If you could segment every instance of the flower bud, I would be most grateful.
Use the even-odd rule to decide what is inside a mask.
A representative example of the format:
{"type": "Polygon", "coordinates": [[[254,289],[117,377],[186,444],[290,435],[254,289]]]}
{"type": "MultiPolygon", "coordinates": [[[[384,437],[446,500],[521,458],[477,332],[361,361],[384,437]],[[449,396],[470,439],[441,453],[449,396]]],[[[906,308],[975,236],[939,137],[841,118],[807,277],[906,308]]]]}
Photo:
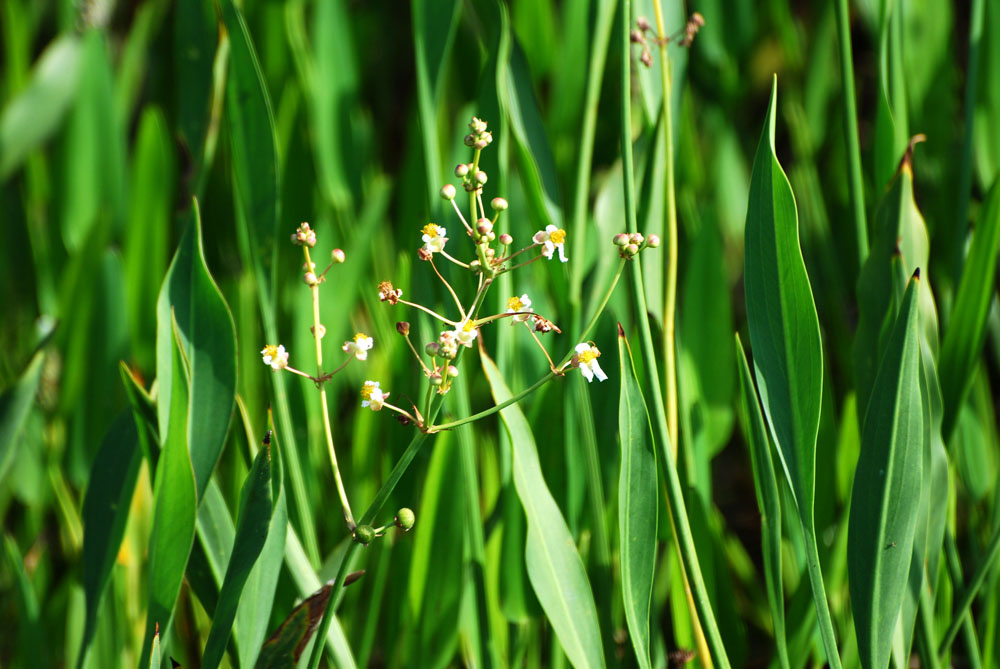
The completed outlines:
{"type": "Polygon", "coordinates": [[[661,240],[659,236],[655,234],[649,234],[646,240],[648,247],[652,248],[656,248],[660,246],[661,240]]]}
{"type": "Polygon", "coordinates": [[[507,209],[509,205],[506,199],[501,197],[496,197],[491,200],[491,204],[492,208],[496,211],[503,211],[507,209]]]}
{"type": "Polygon", "coordinates": [[[625,253],[630,256],[633,256],[637,254],[639,250],[638,245],[630,243],[624,249],[625,253]]]}
{"type": "Polygon", "coordinates": [[[628,235],[623,233],[619,233],[614,236],[613,241],[614,245],[619,247],[624,246],[628,243],[628,235]]]}
{"type": "Polygon", "coordinates": [[[343,250],[338,248],[336,248],[331,251],[331,260],[335,263],[341,264],[345,262],[346,258],[345,254],[343,250]]]}
{"type": "Polygon", "coordinates": [[[318,284],[318,279],[315,273],[310,271],[305,273],[303,277],[303,281],[309,286],[313,286],[318,284]]]}
{"type": "Polygon", "coordinates": [[[636,24],[639,30],[645,32],[650,30],[651,26],[648,19],[643,16],[638,16],[636,22],[636,24]]]}
{"type": "Polygon", "coordinates": [[[502,233],[499,238],[500,243],[504,245],[509,245],[513,243],[513,239],[511,235],[506,233],[502,233]]]}
{"type": "Polygon", "coordinates": [[[489,142],[485,139],[479,139],[473,144],[473,148],[480,150],[485,149],[489,142]]]}
{"type": "Polygon", "coordinates": [[[456,195],[456,189],[454,185],[450,184],[446,184],[441,188],[440,195],[444,200],[453,200],[456,195]]]}
{"type": "Polygon", "coordinates": [[[366,546],[372,542],[376,535],[373,527],[369,525],[360,525],[355,528],[353,534],[354,541],[362,545],[366,546]]]}
{"type": "Polygon", "coordinates": [[[396,526],[408,532],[415,524],[415,514],[410,508],[402,508],[397,511],[394,521],[396,526]]]}
{"type": "Polygon", "coordinates": [[[429,342],[425,347],[425,353],[430,356],[434,357],[440,354],[440,345],[436,342],[429,342]]]}
{"type": "Polygon", "coordinates": [[[643,243],[644,239],[642,233],[631,233],[629,236],[629,242],[633,244],[640,245],[643,243]]]}
{"type": "Polygon", "coordinates": [[[469,147],[473,146],[476,140],[475,136],[470,133],[465,136],[464,140],[464,144],[469,147]]]}
{"type": "Polygon", "coordinates": [[[630,33],[630,42],[635,44],[639,44],[643,42],[644,38],[642,32],[637,29],[633,29],[630,33]]]}
{"type": "Polygon", "coordinates": [[[644,49],[640,57],[640,62],[648,68],[652,66],[652,57],[650,52],[648,49],[644,49]]]}
{"type": "Polygon", "coordinates": [[[458,377],[459,371],[457,367],[453,365],[449,365],[447,368],[447,373],[449,377],[454,378],[458,377]]]}
{"type": "Polygon", "coordinates": [[[442,376],[438,373],[434,373],[429,377],[431,385],[437,387],[442,385],[442,376]]]}
{"type": "Polygon", "coordinates": [[[488,178],[485,171],[480,170],[475,173],[475,181],[482,185],[486,183],[488,178]]]}
{"type": "Polygon", "coordinates": [[[455,169],[455,176],[460,177],[464,177],[468,175],[469,171],[469,166],[466,164],[458,164],[455,169]]]}
{"type": "Polygon", "coordinates": [[[490,234],[493,229],[493,225],[489,219],[484,218],[480,218],[477,222],[476,231],[482,236],[486,236],[490,234]]]}
{"type": "Polygon", "coordinates": [[[399,334],[403,336],[408,336],[410,331],[410,323],[404,321],[402,322],[396,322],[396,329],[399,334]]]}

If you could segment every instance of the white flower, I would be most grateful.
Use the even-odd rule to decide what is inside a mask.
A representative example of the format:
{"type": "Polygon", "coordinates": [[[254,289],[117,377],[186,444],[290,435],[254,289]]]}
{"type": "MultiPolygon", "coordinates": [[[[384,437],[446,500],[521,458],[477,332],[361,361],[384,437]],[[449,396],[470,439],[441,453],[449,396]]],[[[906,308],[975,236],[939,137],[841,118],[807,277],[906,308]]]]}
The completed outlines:
{"type": "Polygon", "coordinates": [[[467,347],[471,347],[478,335],[478,330],[474,325],[473,321],[470,319],[462,323],[453,332],[458,343],[467,347]]]}
{"type": "Polygon", "coordinates": [[[608,378],[601,368],[597,360],[601,354],[597,347],[593,346],[589,343],[580,343],[575,348],[576,353],[573,357],[571,363],[573,367],[578,367],[588,381],[591,382],[596,375],[599,381],[603,381],[608,378]]]}
{"type": "Polygon", "coordinates": [[[354,355],[358,360],[362,361],[366,360],[368,351],[373,347],[374,341],[372,337],[362,333],[356,333],[352,340],[345,342],[342,348],[343,351],[354,355]]]}
{"type": "Polygon", "coordinates": [[[273,371],[278,371],[286,368],[288,365],[289,354],[283,345],[267,345],[261,352],[264,364],[270,365],[273,371]]]}
{"type": "Polygon", "coordinates": [[[431,253],[442,252],[448,239],[446,236],[446,229],[429,222],[421,231],[423,232],[422,239],[424,243],[423,249],[431,253]]]}
{"type": "Polygon", "coordinates": [[[536,232],[533,237],[534,242],[543,245],[542,253],[547,259],[551,260],[555,251],[558,250],[560,261],[567,263],[568,259],[565,255],[564,245],[566,234],[566,230],[557,228],[555,225],[548,225],[545,230],[536,232]]]}
{"type": "Polygon", "coordinates": [[[519,297],[511,297],[507,303],[507,313],[511,313],[518,314],[511,317],[512,322],[525,322],[531,316],[527,312],[533,312],[531,300],[526,293],[519,297]]]}
{"type": "Polygon", "coordinates": [[[390,393],[381,391],[379,382],[376,381],[366,380],[361,391],[362,403],[362,407],[370,408],[374,411],[378,411],[382,409],[384,402],[390,393]]]}

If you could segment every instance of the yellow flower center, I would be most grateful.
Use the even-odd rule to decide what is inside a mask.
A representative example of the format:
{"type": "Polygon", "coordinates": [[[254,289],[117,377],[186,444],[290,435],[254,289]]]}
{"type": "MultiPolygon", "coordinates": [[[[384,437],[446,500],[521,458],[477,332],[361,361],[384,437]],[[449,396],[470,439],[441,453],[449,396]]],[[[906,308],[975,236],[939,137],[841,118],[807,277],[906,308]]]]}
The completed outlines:
{"type": "Polygon", "coordinates": [[[549,234],[550,241],[554,244],[560,244],[564,242],[566,235],[566,231],[562,229],[559,229],[549,234]]]}
{"type": "Polygon", "coordinates": [[[507,309],[517,312],[522,310],[524,306],[523,303],[519,297],[513,297],[508,300],[507,305],[507,309]]]}
{"type": "Polygon", "coordinates": [[[376,387],[374,384],[366,384],[362,387],[361,394],[362,399],[366,400],[370,400],[373,392],[376,387]]]}
{"type": "Polygon", "coordinates": [[[262,356],[268,356],[274,359],[278,357],[278,349],[276,345],[266,345],[262,352],[262,356]]]}
{"type": "Polygon", "coordinates": [[[438,226],[432,223],[429,223],[422,228],[422,232],[427,235],[431,238],[436,238],[438,235],[438,226]]]}
{"type": "Polygon", "coordinates": [[[474,330],[475,328],[474,324],[472,320],[467,320],[463,326],[463,330],[466,332],[470,332],[474,330]]]}
{"type": "Polygon", "coordinates": [[[588,364],[597,358],[600,355],[592,349],[580,353],[578,357],[581,364],[588,364]]]}
{"type": "Polygon", "coordinates": [[[366,339],[367,335],[363,333],[356,333],[353,338],[354,342],[358,342],[362,339],[366,339]]]}

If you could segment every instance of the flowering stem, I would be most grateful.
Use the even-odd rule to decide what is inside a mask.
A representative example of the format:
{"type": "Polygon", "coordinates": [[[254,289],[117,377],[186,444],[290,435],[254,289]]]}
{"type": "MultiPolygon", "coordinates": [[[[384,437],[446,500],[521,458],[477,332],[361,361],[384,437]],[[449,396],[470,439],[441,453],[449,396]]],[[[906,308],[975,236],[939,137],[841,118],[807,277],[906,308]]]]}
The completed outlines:
{"type": "Polygon", "coordinates": [[[532,259],[519,264],[513,266],[503,270],[503,272],[509,272],[514,270],[525,266],[535,262],[545,257],[546,256],[539,255],[532,259]]]}
{"type": "Polygon", "coordinates": [[[460,210],[460,209],[454,199],[451,199],[450,201],[456,213],[469,234],[472,235],[472,228],[466,220],[460,210]]]}
{"type": "Polygon", "coordinates": [[[289,366],[285,366],[284,370],[300,376],[301,376],[310,380],[318,384],[322,383],[321,379],[314,377],[311,375],[289,366]]]}
{"type": "MultiPolygon", "coordinates": [[[[320,394],[325,437],[332,470],[341,504],[344,517],[349,529],[353,531],[355,524],[339,468],[333,440],[326,393],[324,384],[318,383],[320,394]]],[[[320,320],[319,297],[319,282],[310,285],[312,297],[313,315],[314,322],[313,327],[318,373],[319,378],[323,378],[322,363],[322,350],[321,339],[323,332],[323,327],[320,320]]],[[[312,268],[308,245],[303,247],[307,268],[312,268]]],[[[349,359],[337,371],[343,368],[351,360],[349,359]]]]}
{"type": "Polygon", "coordinates": [[[460,301],[452,287],[444,278],[436,267],[432,255],[429,261],[435,273],[445,286],[452,297],[460,313],[460,320],[466,320],[465,312],[460,301]]]}
{"type": "Polygon", "coordinates": [[[524,323],[529,333],[543,352],[549,364],[551,369],[555,372],[557,368],[551,358],[547,351],[532,327],[526,322],[524,323]]]}
{"type": "Polygon", "coordinates": [[[475,320],[473,323],[476,327],[495,321],[499,319],[521,315],[528,316],[535,316],[534,312],[520,311],[514,312],[507,312],[490,316],[475,320]]]}
{"type": "Polygon", "coordinates": [[[401,299],[397,299],[399,303],[419,309],[431,315],[445,323],[457,328],[458,323],[450,320],[423,306],[418,304],[401,299]]]}
{"type": "Polygon", "coordinates": [[[430,375],[431,371],[422,360],[419,354],[412,343],[410,339],[408,334],[403,336],[404,337],[410,349],[426,374],[430,375]]]}
{"type": "Polygon", "coordinates": [[[537,243],[533,243],[532,245],[527,246],[516,252],[508,256],[502,258],[498,261],[499,263],[506,262],[526,251],[541,246],[537,243]]]}
{"type": "Polygon", "coordinates": [[[404,416],[416,424],[419,425],[422,423],[418,419],[408,412],[392,404],[383,401],[382,406],[390,409],[404,416]]]}
{"type": "Polygon", "coordinates": [[[470,269],[469,265],[456,259],[442,249],[439,253],[451,262],[466,269],[470,269]]]}

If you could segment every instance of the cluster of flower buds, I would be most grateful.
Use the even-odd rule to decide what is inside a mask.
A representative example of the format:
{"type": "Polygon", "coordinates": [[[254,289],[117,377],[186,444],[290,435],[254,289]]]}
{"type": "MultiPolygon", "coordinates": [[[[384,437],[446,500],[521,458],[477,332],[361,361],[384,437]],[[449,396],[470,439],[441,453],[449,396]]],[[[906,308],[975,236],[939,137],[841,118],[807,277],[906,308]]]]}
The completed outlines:
{"type": "Polygon", "coordinates": [[[659,236],[655,234],[650,234],[644,237],[641,233],[619,233],[614,236],[613,241],[614,245],[618,247],[620,256],[624,259],[628,260],[634,257],[641,251],[646,248],[656,248],[660,245],[661,241],[659,236]]]}
{"type": "Polygon", "coordinates": [[[646,35],[654,32],[647,18],[642,16],[638,17],[636,23],[637,27],[630,32],[630,41],[634,44],[642,45],[640,60],[647,68],[652,66],[652,59],[648,41],[654,42],[658,46],[672,42],[681,47],[690,47],[699,30],[705,23],[703,16],[699,12],[694,12],[683,27],[673,35],[662,37],[658,37],[654,34],[650,40],[646,35]]]}
{"type": "Polygon", "coordinates": [[[311,229],[309,222],[302,222],[291,236],[292,243],[298,246],[306,246],[310,248],[315,247],[317,240],[315,232],[311,229]]]}
{"type": "Polygon", "coordinates": [[[486,148],[493,141],[492,134],[487,128],[487,123],[477,117],[473,117],[468,126],[471,132],[465,136],[464,142],[466,146],[479,150],[486,148]]]}
{"type": "MultiPolygon", "coordinates": [[[[487,183],[488,179],[487,173],[477,167],[475,163],[459,163],[454,170],[455,176],[462,179],[464,189],[468,192],[472,193],[481,191],[483,186],[487,183]]],[[[455,190],[453,186],[449,189],[443,188],[441,193],[443,198],[449,200],[454,198],[455,190]]]]}

